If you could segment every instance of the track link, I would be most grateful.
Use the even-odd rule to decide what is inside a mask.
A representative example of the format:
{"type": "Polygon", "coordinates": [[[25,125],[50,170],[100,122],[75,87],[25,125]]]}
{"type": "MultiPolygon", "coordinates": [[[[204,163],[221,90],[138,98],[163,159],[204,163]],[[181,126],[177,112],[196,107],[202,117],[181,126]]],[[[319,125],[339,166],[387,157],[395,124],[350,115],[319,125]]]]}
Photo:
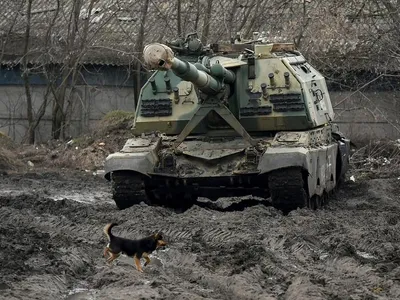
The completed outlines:
{"type": "Polygon", "coordinates": [[[305,183],[303,178],[303,174],[301,168],[288,168],[286,169],[277,170],[271,172],[268,177],[268,183],[273,206],[278,209],[280,209],[283,213],[287,213],[298,208],[309,207],[309,197],[305,188],[305,183]]]}
{"type": "Polygon", "coordinates": [[[136,204],[140,204],[142,201],[147,202],[147,198],[144,189],[143,179],[139,175],[133,174],[129,172],[118,171],[112,173],[111,179],[113,200],[115,201],[117,207],[121,210],[125,209],[132,206],[136,204]]]}
{"type": "Polygon", "coordinates": [[[162,206],[174,209],[174,210],[183,212],[193,206],[197,198],[198,197],[187,192],[183,189],[181,190],[177,189],[171,190],[166,187],[163,192],[156,192],[150,189],[146,189],[148,199],[147,204],[157,206],[162,206]]]}

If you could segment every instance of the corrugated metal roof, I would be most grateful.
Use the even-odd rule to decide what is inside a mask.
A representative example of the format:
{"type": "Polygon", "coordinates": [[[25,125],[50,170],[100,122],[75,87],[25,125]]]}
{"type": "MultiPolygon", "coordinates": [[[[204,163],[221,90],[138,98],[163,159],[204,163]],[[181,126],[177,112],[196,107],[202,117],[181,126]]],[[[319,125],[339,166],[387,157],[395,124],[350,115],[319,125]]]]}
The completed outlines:
{"type": "MultiPolygon", "coordinates": [[[[306,0],[306,12],[303,11],[303,0],[289,1],[272,0],[268,1],[256,0],[229,0],[213,1],[211,18],[207,21],[205,17],[208,0],[181,0],[181,21],[183,34],[196,31],[201,35],[205,22],[209,23],[209,36],[207,41],[211,43],[229,39],[240,29],[248,35],[253,31],[265,31],[272,41],[292,41],[301,34],[303,35],[301,46],[302,52],[324,63],[332,53],[348,55],[354,52],[369,53],[382,48],[365,42],[362,36],[370,36],[374,33],[364,27],[371,19],[353,23],[345,22],[347,15],[360,12],[360,7],[356,5],[357,1],[341,6],[322,1],[306,0]]],[[[140,26],[142,6],[146,1],[130,0],[96,0],[91,13],[87,49],[80,62],[89,63],[124,65],[132,63],[137,55],[142,54],[134,51],[140,26]]],[[[50,36],[50,41],[46,46],[45,39],[49,27],[57,11],[57,0],[34,0],[32,4],[31,41],[29,60],[34,63],[55,62],[64,62],[71,52],[78,53],[80,45],[79,40],[83,33],[83,27],[87,19],[89,0],[85,0],[79,16],[77,42],[71,51],[66,48],[71,13],[75,0],[59,0],[60,8],[50,36]]],[[[16,63],[21,59],[25,26],[26,0],[0,0],[0,47],[7,40],[1,62],[12,64],[16,63]]],[[[145,25],[145,43],[156,41],[160,42],[177,37],[177,1],[167,0],[149,0],[148,14],[145,25]]],[[[369,54],[367,59],[374,59],[376,64],[383,65],[382,58],[376,55],[369,54]]]]}

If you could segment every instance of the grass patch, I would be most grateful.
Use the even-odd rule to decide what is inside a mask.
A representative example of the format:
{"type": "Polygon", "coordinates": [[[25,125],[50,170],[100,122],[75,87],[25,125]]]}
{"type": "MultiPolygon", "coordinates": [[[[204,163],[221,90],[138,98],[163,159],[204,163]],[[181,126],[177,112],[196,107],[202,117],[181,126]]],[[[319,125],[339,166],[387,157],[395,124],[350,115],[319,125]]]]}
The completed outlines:
{"type": "Polygon", "coordinates": [[[135,115],[133,112],[129,112],[120,110],[115,110],[106,114],[101,120],[99,126],[100,124],[100,129],[104,129],[108,132],[119,129],[126,129],[132,125],[135,117],[135,115]]]}
{"type": "Polygon", "coordinates": [[[372,141],[360,148],[352,154],[350,162],[352,167],[352,171],[368,178],[400,176],[400,140],[392,141],[388,141],[372,141]]]}
{"type": "Polygon", "coordinates": [[[0,148],[11,150],[12,150],[16,149],[16,145],[10,137],[9,137],[4,133],[0,131],[0,148]]]}
{"type": "Polygon", "coordinates": [[[17,170],[20,166],[21,168],[22,164],[17,157],[16,151],[17,147],[15,143],[4,133],[0,131],[0,170],[17,170]]]}

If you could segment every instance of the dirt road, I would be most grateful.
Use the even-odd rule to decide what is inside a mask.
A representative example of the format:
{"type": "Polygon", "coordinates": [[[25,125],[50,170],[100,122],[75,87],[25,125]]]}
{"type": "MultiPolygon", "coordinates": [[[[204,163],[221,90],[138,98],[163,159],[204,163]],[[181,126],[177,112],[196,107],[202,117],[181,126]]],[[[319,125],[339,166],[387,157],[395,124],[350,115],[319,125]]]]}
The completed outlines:
{"type": "Polygon", "coordinates": [[[178,214],[163,208],[140,205],[119,212],[111,201],[108,183],[100,177],[82,173],[69,180],[67,174],[43,173],[32,173],[23,175],[3,175],[0,179],[0,299],[7,299],[237,299],[400,299],[400,180],[395,178],[348,182],[326,209],[317,211],[303,210],[295,211],[286,216],[258,199],[222,199],[217,202],[219,209],[202,202],[184,213],[178,214]],[[111,266],[106,264],[101,252],[107,241],[102,231],[103,226],[110,221],[120,224],[114,230],[115,234],[133,238],[161,229],[170,243],[169,247],[152,255],[152,262],[141,275],[134,269],[132,260],[124,257],[111,266]]]}

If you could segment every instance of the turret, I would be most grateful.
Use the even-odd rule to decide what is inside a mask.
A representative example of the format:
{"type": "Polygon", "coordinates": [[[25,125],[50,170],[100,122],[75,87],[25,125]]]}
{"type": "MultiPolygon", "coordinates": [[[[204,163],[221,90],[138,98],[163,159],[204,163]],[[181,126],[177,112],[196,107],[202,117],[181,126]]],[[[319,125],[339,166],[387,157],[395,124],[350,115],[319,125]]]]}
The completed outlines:
{"type": "Polygon", "coordinates": [[[220,64],[216,63],[209,68],[199,63],[193,64],[189,62],[181,60],[175,57],[171,48],[163,44],[158,43],[154,43],[146,46],[143,53],[145,62],[150,68],[158,70],[172,70],[177,76],[186,81],[192,82],[199,90],[208,95],[215,95],[224,90],[224,83],[231,84],[235,82],[235,73],[225,68],[220,64]]]}

